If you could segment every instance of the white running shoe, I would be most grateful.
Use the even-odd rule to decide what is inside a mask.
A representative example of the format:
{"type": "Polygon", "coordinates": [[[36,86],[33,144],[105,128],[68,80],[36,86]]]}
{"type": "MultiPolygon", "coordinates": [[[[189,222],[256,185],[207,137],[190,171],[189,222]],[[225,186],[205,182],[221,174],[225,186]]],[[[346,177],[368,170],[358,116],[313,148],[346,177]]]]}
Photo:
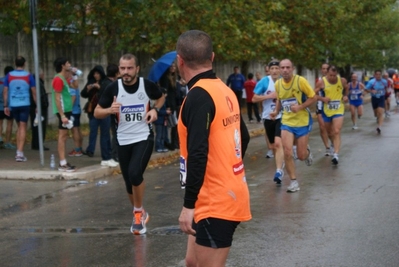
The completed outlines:
{"type": "Polygon", "coordinates": [[[355,123],[352,128],[353,130],[357,130],[358,128],[358,127],[355,123]]]}
{"type": "Polygon", "coordinates": [[[298,159],[297,154],[297,147],[295,146],[293,146],[293,157],[295,160],[298,159]]]}
{"type": "Polygon", "coordinates": [[[305,160],[305,164],[308,166],[311,166],[313,162],[313,157],[311,152],[310,149],[309,144],[307,150],[309,151],[309,155],[308,156],[305,160]]]}
{"type": "Polygon", "coordinates": [[[267,158],[274,158],[274,155],[272,150],[268,150],[265,156],[267,158]]]}
{"type": "Polygon", "coordinates": [[[333,165],[336,165],[334,166],[338,165],[339,160],[338,155],[337,153],[334,153],[332,161],[331,161],[333,165]]]}
{"type": "Polygon", "coordinates": [[[146,227],[146,223],[148,222],[149,218],[149,213],[144,210],[137,212],[133,212],[133,219],[132,224],[130,229],[131,233],[135,234],[136,235],[145,234],[147,230],[146,227]]]}
{"type": "Polygon", "coordinates": [[[331,150],[330,152],[330,148],[326,148],[325,152],[325,156],[330,156],[331,150]]]}
{"type": "Polygon", "coordinates": [[[292,193],[300,190],[299,185],[297,181],[298,180],[291,180],[291,181],[290,185],[287,188],[287,192],[291,192],[292,193]]]}
{"type": "Polygon", "coordinates": [[[101,161],[101,166],[113,167],[117,167],[119,164],[119,163],[112,159],[108,160],[105,160],[101,161]]]}

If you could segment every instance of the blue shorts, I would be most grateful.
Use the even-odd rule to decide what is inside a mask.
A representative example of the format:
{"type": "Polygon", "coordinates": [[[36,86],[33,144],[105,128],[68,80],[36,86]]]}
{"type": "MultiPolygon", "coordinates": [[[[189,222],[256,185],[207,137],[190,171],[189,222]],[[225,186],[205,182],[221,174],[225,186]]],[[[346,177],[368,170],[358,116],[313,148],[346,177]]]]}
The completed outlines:
{"type": "Polygon", "coordinates": [[[359,106],[363,105],[363,99],[359,99],[357,100],[351,100],[349,101],[350,105],[357,107],[359,107],[359,106]]]}
{"type": "Polygon", "coordinates": [[[20,107],[12,107],[11,109],[11,113],[12,117],[17,121],[15,122],[28,122],[29,117],[30,113],[30,106],[22,106],[20,107]]]}
{"type": "Polygon", "coordinates": [[[381,108],[385,108],[385,97],[383,96],[379,97],[381,98],[372,97],[371,100],[372,105],[373,109],[381,108]]]}
{"type": "Polygon", "coordinates": [[[281,131],[285,130],[293,134],[295,138],[298,138],[309,134],[312,129],[312,122],[311,120],[308,126],[298,127],[293,127],[282,124],[281,127],[281,131]]]}
{"type": "Polygon", "coordinates": [[[81,114],[72,114],[73,120],[74,118],[73,123],[73,127],[80,127],[80,120],[81,114]]]}
{"type": "Polygon", "coordinates": [[[322,115],[323,117],[323,121],[327,123],[331,123],[334,118],[342,117],[344,115],[342,114],[336,114],[332,116],[329,117],[325,115],[324,111],[322,115]]]}

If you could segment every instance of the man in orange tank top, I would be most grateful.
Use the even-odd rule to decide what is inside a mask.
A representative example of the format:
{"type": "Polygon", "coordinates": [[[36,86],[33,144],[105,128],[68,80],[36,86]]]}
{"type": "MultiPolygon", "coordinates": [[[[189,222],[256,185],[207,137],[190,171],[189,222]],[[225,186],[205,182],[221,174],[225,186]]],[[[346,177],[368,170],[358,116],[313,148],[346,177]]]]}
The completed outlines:
{"type": "Polygon", "coordinates": [[[181,108],[178,125],[180,148],[180,175],[181,185],[185,187],[184,203],[179,219],[180,228],[188,235],[188,240],[186,256],[186,266],[206,267],[213,266],[224,266],[231,246],[234,232],[239,223],[251,219],[249,196],[242,159],[249,140],[249,135],[240,113],[239,103],[233,91],[224,84],[214,73],[212,69],[212,64],[214,57],[211,38],[204,31],[192,30],[182,34],[177,41],[177,64],[182,78],[187,81],[189,91],[181,108]]]}

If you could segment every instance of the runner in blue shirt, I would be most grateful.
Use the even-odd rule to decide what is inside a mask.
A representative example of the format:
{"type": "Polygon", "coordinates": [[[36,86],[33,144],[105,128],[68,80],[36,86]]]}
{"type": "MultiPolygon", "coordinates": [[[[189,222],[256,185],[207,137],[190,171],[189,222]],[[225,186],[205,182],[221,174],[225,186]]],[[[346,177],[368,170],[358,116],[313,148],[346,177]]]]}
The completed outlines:
{"type": "Polygon", "coordinates": [[[378,127],[376,129],[377,133],[381,135],[381,129],[383,121],[383,117],[385,106],[385,93],[388,87],[388,83],[386,79],[382,79],[382,74],[381,70],[376,70],[374,73],[374,78],[369,81],[366,86],[365,90],[370,93],[371,93],[371,101],[373,109],[377,118],[378,127]]]}

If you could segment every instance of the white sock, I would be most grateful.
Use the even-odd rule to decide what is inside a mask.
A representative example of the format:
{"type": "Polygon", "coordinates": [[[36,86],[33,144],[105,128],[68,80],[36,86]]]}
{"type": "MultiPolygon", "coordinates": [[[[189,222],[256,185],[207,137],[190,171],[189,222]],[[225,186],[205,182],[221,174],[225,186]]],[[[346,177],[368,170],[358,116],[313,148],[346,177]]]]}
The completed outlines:
{"type": "Polygon", "coordinates": [[[134,207],[133,210],[133,212],[139,212],[143,211],[143,207],[137,208],[138,207],[134,207]]]}
{"type": "Polygon", "coordinates": [[[60,165],[63,166],[67,164],[67,161],[65,159],[60,161],[60,165]]]}

